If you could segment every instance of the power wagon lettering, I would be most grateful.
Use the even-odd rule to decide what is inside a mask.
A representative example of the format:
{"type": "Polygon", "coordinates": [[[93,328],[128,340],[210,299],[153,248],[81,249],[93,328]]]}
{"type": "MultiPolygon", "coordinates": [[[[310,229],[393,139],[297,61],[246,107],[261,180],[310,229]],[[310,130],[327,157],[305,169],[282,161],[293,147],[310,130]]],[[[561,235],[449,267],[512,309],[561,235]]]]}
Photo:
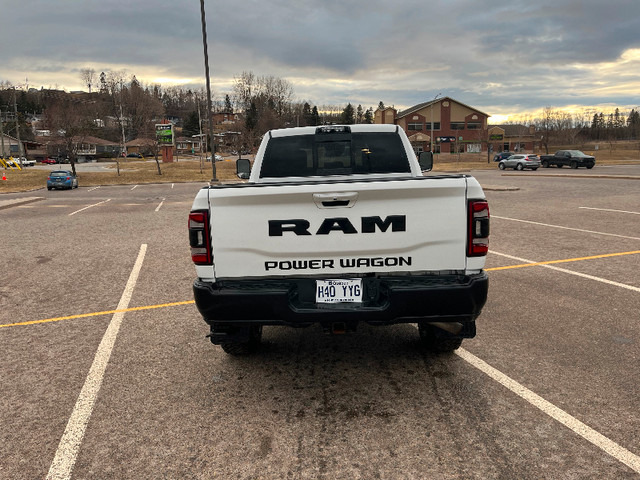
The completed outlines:
{"type": "MultiPolygon", "coordinates": [[[[391,232],[402,232],[406,231],[406,215],[390,215],[383,220],[380,216],[361,217],[361,233],[375,233],[377,226],[381,232],[385,232],[391,227],[391,232]]],[[[296,236],[313,235],[309,230],[311,226],[310,221],[303,219],[287,219],[285,220],[268,220],[269,232],[269,236],[283,236],[283,232],[293,232],[296,236]]],[[[340,231],[346,234],[356,234],[359,232],[347,217],[340,217],[338,218],[329,218],[325,219],[315,233],[317,235],[327,235],[332,231],[340,231]]]]}

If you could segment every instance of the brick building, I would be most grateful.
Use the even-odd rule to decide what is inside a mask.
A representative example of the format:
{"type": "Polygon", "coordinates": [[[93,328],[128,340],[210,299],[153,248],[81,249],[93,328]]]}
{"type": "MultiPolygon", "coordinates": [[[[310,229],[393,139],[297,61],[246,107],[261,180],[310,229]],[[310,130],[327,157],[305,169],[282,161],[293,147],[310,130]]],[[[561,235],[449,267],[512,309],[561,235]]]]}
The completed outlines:
{"type": "Polygon", "coordinates": [[[431,150],[432,135],[434,139],[432,150],[436,153],[478,153],[487,150],[487,121],[489,115],[453,99],[449,97],[445,97],[416,105],[403,111],[397,111],[391,107],[376,110],[374,117],[374,124],[397,124],[404,129],[416,153],[431,150]]]}

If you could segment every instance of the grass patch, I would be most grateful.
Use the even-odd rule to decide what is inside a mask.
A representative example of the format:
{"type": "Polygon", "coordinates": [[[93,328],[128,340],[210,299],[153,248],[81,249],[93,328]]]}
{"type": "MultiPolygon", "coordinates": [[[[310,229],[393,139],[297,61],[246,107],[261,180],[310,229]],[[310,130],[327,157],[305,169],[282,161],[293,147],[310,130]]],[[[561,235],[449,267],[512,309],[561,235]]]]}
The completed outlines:
{"type": "MultiPolygon", "coordinates": [[[[155,183],[208,182],[212,177],[212,165],[206,162],[201,166],[200,161],[182,159],[177,162],[160,164],[162,175],[158,175],[158,170],[155,162],[134,161],[129,160],[121,162],[119,176],[115,165],[108,165],[102,172],[78,172],[79,185],[83,187],[109,185],[129,185],[155,183]]],[[[25,192],[46,188],[46,182],[49,171],[58,169],[71,170],[70,165],[55,165],[49,170],[43,170],[26,167],[21,171],[5,169],[7,180],[0,182],[0,193],[25,192]]],[[[487,162],[487,154],[444,154],[435,155],[433,172],[468,172],[481,169],[497,169],[497,162],[487,162]]],[[[601,148],[599,151],[584,149],[585,153],[596,155],[596,165],[640,164],[640,152],[634,144],[634,148],[601,148]]],[[[216,163],[217,177],[221,183],[237,182],[235,159],[216,163]]]]}

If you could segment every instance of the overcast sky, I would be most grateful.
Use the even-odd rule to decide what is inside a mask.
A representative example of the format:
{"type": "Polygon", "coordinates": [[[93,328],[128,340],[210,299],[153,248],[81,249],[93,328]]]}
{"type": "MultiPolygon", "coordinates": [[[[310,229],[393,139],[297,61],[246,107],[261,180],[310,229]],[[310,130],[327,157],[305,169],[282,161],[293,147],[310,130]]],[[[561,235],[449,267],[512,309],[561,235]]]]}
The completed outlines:
{"type": "MultiPolygon", "coordinates": [[[[640,0],[490,0],[253,0],[235,1],[205,0],[212,92],[217,99],[232,91],[234,77],[245,71],[284,78],[293,85],[295,97],[319,106],[353,104],[376,108],[380,100],[401,109],[433,99],[437,94],[451,97],[491,115],[493,122],[519,114],[538,111],[543,107],[604,110],[619,107],[624,111],[640,106],[640,0]]],[[[97,71],[124,70],[145,84],[204,86],[204,64],[199,0],[0,0],[0,13],[3,23],[0,51],[0,81],[36,87],[88,90],[79,77],[82,68],[93,68],[97,71]]]]}

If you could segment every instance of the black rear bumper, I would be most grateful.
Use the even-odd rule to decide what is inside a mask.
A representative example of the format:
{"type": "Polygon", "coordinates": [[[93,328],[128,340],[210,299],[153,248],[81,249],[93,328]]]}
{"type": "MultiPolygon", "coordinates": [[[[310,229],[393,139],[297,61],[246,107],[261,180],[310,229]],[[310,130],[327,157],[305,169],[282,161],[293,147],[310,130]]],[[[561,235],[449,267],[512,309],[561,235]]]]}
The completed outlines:
{"type": "MultiPolygon", "coordinates": [[[[441,275],[370,277],[363,278],[363,302],[359,304],[341,304],[321,307],[315,303],[315,278],[219,281],[212,283],[195,280],[193,287],[196,306],[207,323],[212,326],[225,325],[247,326],[252,325],[280,325],[303,327],[316,323],[324,324],[341,322],[351,324],[363,321],[373,325],[387,325],[399,323],[450,322],[469,323],[475,321],[486,301],[488,289],[488,278],[485,272],[472,275],[441,275]]],[[[469,331],[468,337],[476,333],[474,328],[469,331]]]]}

